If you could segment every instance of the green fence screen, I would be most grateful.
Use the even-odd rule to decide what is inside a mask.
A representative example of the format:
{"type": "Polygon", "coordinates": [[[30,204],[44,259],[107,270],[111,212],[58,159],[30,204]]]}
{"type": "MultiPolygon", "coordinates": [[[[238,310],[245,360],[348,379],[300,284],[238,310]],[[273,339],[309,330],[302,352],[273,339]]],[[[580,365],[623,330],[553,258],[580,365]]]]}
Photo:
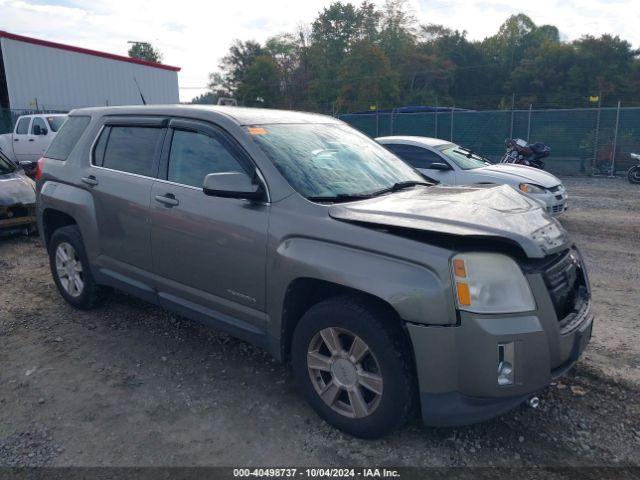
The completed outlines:
{"type": "Polygon", "coordinates": [[[640,153],[640,108],[630,108],[613,108],[477,111],[456,110],[452,112],[430,113],[391,113],[345,114],[339,118],[372,137],[392,135],[410,135],[434,137],[455,142],[480,153],[494,160],[498,160],[504,152],[504,140],[509,137],[522,138],[531,142],[541,141],[551,147],[551,156],[545,159],[548,171],[567,175],[590,174],[610,174],[612,169],[617,173],[621,173],[637,162],[631,159],[629,153],[640,153]]]}

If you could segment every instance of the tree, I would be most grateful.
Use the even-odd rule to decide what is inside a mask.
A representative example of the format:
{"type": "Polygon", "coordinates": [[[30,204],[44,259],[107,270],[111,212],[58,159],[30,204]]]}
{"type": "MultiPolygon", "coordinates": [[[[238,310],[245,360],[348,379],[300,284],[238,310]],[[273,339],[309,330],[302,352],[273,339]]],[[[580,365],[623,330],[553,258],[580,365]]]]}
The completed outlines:
{"type": "Polygon", "coordinates": [[[380,9],[368,0],[358,4],[336,1],[322,10],[310,25],[304,26],[294,33],[287,33],[270,38],[263,44],[253,41],[235,40],[209,80],[213,92],[223,91],[225,96],[234,96],[242,104],[279,106],[326,112],[367,108],[372,104],[391,106],[414,104],[456,105],[465,108],[510,108],[514,92],[517,106],[526,108],[531,103],[538,105],[573,106],[583,105],[588,97],[602,92],[605,98],[618,98],[636,95],[640,88],[640,53],[619,37],[604,35],[600,37],[587,36],[573,42],[561,42],[559,29],[553,25],[536,25],[530,17],[521,13],[509,16],[495,34],[480,41],[469,41],[465,30],[456,30],[433,24],[418,26],[407,0],[388,0],[380,9]]]}
{"type": "Polygon", "coordinates": [[[413,14],[407,5],[407,0],[386,0],[381,16],[380,46],[388,58],[393,68],[397,67],[401,65],[406,57],[415,45],[416,36],[415,31],[416,20],[413,14]]]}
{"type": "Polygon", "coordinates": [[[282,96],[288,106],[292,107],[292,91],[294,87],[295,79],[295,73],[298,67],[300,56],[300,45],[297,38],[293,35],[289,34],[284,34],[268,39],[264,49],[277,65],[279,80],[282,91],[282,96]]]}
{"type": "Polygon", "coordinates": [[[155,48],[151,43],[145,42],[131,42],[132,44],[128,51],[128,57],[142,60],[157,63],[161,63],[163,56],[159,49],[155,48]]]}
{"type": "Polygon", "coordinates": [[[371,3],[365,1],[358,7],[348,3],[335,2],[321,12],[311,26],[310,45],[308,51],[309,70],[311,75],[310,86],[310,94],[315,104],[322,110],[328,110],[340,92],[340,84],[336,81],[340,66],[355,43],[362,41],[376,42],[378,34],[378,25],[381,15],[371,3]]]}
{"type": "Polygon", "coordinates": [[[235,94],[237,90],[244,81],[247,71],[254,61],[263,54],[263,48],[258,42],[250,40],[248,41],[235,40],[229,50],[228,54],[223,57],[219,66],[222,73],[215,79],[219,82],[220,86],[224,88],[233,94],[235,94]]]}
{"type": "Polygon", "coordinates": [[[213,105],[217,104],[218,96],[213,92],[207,92],[197,96],[192,99],[190,103],[192,104],[213,105]]]}
{"type": "Polygon", "coordinates": [[[280,80],[280,76],[277,64],[271,56],[267,55],[261,55],[255,59],[247,69],[242,82],[239,86],[236,93],[238,99],[243,105],[252,106],[275,107],[281,106],[282,98],[280,80]]]}
{"type": "Polygon", "coordinates": [[[382,107],[393,106],[397,99],[398,90],[397,77],[393,74],[389,60],[379,47],[365,40],[354,45],[340,67],[339,79],[342,86],[338,98],[338,105],[341,110],[352,111],[356,110],[367,109],[372,105],[376,104],[382,107]]]}

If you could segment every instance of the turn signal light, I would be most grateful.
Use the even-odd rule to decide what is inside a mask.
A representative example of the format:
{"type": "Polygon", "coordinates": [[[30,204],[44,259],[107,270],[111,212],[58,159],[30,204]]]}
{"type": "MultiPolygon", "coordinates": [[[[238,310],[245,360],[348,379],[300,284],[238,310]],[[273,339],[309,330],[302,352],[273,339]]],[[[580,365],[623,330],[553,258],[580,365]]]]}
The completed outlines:
{"type": "Polygon", "coordinates": [[[454,273],[456,277],[465,278],[466,276],[466,271],[465,267],[464,260],[460,259],[454,259],[453,261],[453,265],[454,273]]]}
{"type": "Polygon", "coordinates": [[[464,306],[471,306],[471,299],[469,290],[469,286],[465,283],[456,283],[456,288],[458,300],[459,305],[464,306]]]}

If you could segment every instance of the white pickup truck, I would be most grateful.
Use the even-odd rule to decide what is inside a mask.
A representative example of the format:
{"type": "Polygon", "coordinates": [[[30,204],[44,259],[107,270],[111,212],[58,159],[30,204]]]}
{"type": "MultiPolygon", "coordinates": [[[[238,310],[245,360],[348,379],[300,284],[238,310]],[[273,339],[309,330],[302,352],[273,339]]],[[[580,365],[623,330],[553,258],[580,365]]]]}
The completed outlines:
{"type": "Polygon", "coordinates": [[[67,114],[34,114],[20,116],[12,133],[0,135],[0,149],[4,154],[8,158],[16,163],[25,162],[35,162],[40,158],[55,136],[67,117],[67,114]]]}

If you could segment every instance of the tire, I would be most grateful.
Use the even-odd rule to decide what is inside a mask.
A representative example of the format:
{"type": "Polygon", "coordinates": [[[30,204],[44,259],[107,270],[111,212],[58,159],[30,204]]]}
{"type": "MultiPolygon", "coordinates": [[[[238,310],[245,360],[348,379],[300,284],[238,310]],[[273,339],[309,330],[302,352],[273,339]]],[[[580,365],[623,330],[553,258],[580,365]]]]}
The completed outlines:
{"type": "Polygon", "coordinates": [[[640,166],[634,166],[629,169],[627,175],[628,181],[633,184],[640,184],[640,166]]]}
{"type": "Polygon", "coordinates": [[[55,283],[62,297],[72,306],[78,309],[87,310],[95,306],[101,298],[102,288],[95,283],[92,275],[79,228],[75,225],[70,225],[54,230],[49,245],[49,256],[51,272],[55,283]],[[63,276],[68,275],[70,271],[75,272],[81,280],[82,288],[78,288],[79,283],[73,282],[63,276]],[[68,258],[73,261],[59,268],[63,257],[58,254],[60,250],[65,251],[68,258]],[[72,267],[79,265],[80,270],[72,267]]]}
{"type": "Polygon", "coordinates": [[[349,434],[363,438],[376,438],[387,434],[407,422],[414,410],[417,395],[416,380],[408,342],[396,318],[374,303],[357,297],[344,296],[331,298],[314,305],[303,315],[295,329],[292,342],[292,369],[306,399],[319,416],[332,425],[349,434]],[[329,343],[324,340],[332,332],[337,333],[337,345],[343,348],[339,354],[331,355],[329,348],[330,343],[336,344],[335,336],[329,343]],[[359,363],[352,361],[363,351],[362,342],[368,349],[359,363]],[[371,390],[364,384],[371,385],[371,390]]]}

